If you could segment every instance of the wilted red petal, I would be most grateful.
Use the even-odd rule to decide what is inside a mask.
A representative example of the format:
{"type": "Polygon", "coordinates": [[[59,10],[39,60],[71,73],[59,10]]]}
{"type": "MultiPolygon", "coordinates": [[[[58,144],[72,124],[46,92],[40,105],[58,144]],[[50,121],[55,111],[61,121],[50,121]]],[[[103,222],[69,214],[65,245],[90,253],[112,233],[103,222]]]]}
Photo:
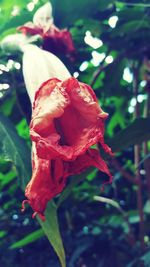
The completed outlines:
{"type": "Polygon", "coordinates": [[[73,55],[75,52],[75,48],[73,42],[72,37],[69,31],[65,29],[61,30],[56,27],[52,24],[49,29],[45,32],[44,28],[41,26],[37,26],[33,23],[31,22],[29,22],[17,28],[20,31],[24,34],[34,35],[39,34],[43,39],[43,49],[51,52],[57,55],[58,54],[64,53],[66,55],[73,55]]]}
{"type": "Polygon", "coordinates": [[[89,167],[93,167],[91,166],[98,168],[100,171],[105,173],[110,177],[109,182],[110,184],[112,181],[112,175],[111,175],[107,165],[100,155],[98,150],[96,149],[88,149],[85,154],[84,154],[80,156],[75,160],[70,162],[68,162],[67,172],[67,176],[72,175],[78,174],[85,170],[89,167]]]}
{"type": "Polygon", "coordinates": [[[107,153],[112,154],[111,150],[104,142],[104,122],[108,115],[99,107],[97,99],[91,87],[83,83],[79,83],[75,78],[68,78],[64,83],[54,77],[42,84],[35,96],[35,100],[33,106],[32,121],[31,119],[30,130],[31,138],[33,142],[33,157],[32,155],[33,173],[32,178],[27,187],[25,193],[29,203],[35,212],[34,215],[39,214],[41,219],[43,219],[45,209],[48,201],[61,192],[65,186],[67,177],[81,172],[91,166],[93,166],[105,173],[110,177],[109,182],[111,182],[112,177],[105,162],[100,155],[98,149],[91,149],[91,146],[100,143],[103,148],[107,153]]]}
{"type": "Polygon", "coordinates": [[[43,44],[43,48],[46,50],[58,54],[56,53],[60,53],[71,54],[75,52],[75,49],[71,35],[69,31],[65,29],[64,30],[60,30],[53,25],[54,26],[51,26],[50,30],[43,34],[44,43],[43,44]]]}
{"type": "Polygon", "coordinates": [[[37,214],[42,218],[44,219],[44,212],[46,208],[47,202],[62,191],[65,185],[65,183],[66,179],[63,179],[64,169],[62,160],[46,160],[38,158],[35,147],[33,144],[32,161],[32,177],[26,188],[25,193],[27,200],[23,201],[22,206],[22,210],[23,212],[25,208],[24,204],[27,203],[31,206],[34,211],[35,212],[33,216],[37,214]]]}
{"type": "Polygon", "coordinates": [[[32,35],[36,35],[37,34],[42,35],[43,31],[40,27],[35,26],[32,22],[29,22],[25,24],[24,25],[17,28],[18,30],[22,32],[22,33],[26,35],[28,34],[32,35]]]}
{"type": "Polygon", "coordinates": [[[99,106],[95,95],[91,88],[85,84],[79,82],[74,78],[69,78],[67,81],[62,83],[56,79],[51,79],[42,85],[36,95],[30,127],[31,139],[36,142],[37,151],[39,158],[54,159],[61,157],[64,160],[74,160],[78,156],[84,153],[91,146],[97,143],[101,140],[103,144],[104,122],[107,115],[99,106]]]}
{"type": "Polygon", "coordinates": [[[27,186],[25,191],[25,195],[28,199],[22,202],[22,212],[25,209],[24,204],[27,203],[31,206],[34,211],[32,216],[33,218],[38,214],[41,219],[45,220],[44,214],[48,201],[49,201],[63,190],[65,186],[67,177],[71,175],[79,174],[86,169],[91,166],[98,168],[102,172],[106,173],[110,178],[107,183],[112,181],[112,177],[105,162],[101,157],[98,150],[94,149],[89,149],[86,153],[78,157],[73,161],[64,161],[60,159],[54,160],[49,160],[39,159],[36,154],[35,149],[34,151],[32,161],[33,159],[33,172],[31,180],[27,186]]]}

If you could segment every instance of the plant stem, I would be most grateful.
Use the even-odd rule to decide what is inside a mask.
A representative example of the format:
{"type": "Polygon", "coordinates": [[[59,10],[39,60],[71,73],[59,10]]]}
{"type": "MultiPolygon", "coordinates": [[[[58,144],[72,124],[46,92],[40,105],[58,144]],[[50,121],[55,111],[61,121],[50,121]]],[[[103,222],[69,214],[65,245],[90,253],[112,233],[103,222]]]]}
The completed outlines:
{"type": "Polygon", "coordinates": [[[91,83],[90,82],[91,86],[92,88],[98,78],[102,71],[106,69],[107,65],[104,65],[106,57],[107,57],[110,51],[108,51],[105,56],[100,65],[99,69],[94,72],[91,83]]]}
{"type": "MultiPolygon", "coordinates": [[[[146,174],[145,172],[147,183],[147,187],[149,200],[150,198],[150,158],[147,158],[144,162],[144,167],[146,174]]],[[[148,90],[148,97],[146,103],[145,102],[144,116],[146,119],[149,115],[150,109],[150,93],[148,90]]],[[[144,142],[143,145],[144,157],[146,157],[148,155],[149,151],[148,146],[148,142],[144,142]]]]}
{"type": "MultiPolygon", "coordinates": [[[[143,203],[142,196],[142,183],[141,179],[139,163],[140,161],[141,149],[140,145],[135,145],[134,148],[134,160],[136,171],[135,176],[136,174],[136,180],[138,181],[137,196],[137,206],[139,213],[140,220],[139,225],[139,237],[141,245],[141,249],[144,250],[145,246],[144,239],[144,235],[145,231],[144,222],[143,203]]],[[[136,100],[135,112],[134,114],[135,118],[138,118],[140,114],[139,105],[138,100],[137,102],[138,92],[138,79],[139,71],[137,67],[133,69],[133,90],[134,96],[136,100]]]]}

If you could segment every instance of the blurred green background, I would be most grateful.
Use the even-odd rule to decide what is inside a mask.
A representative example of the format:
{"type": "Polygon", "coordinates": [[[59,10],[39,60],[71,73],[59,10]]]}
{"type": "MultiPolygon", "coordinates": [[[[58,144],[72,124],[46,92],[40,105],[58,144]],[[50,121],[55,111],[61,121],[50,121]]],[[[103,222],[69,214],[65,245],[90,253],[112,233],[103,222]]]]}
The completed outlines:
{"type": "MultiPolygon", "coordinates": [[[[115,153],[115,158],[107,158],[113,177],[113,183],[105,187],[104,193],[100,191],[102,183],[108,178],[98,171],[91,169],[81,175],[69,178],[66,190],[55,199],[56,206],[51,204],[49,213],[50,221],[49,226],[43,226],[44,232],[40,227],[38,221],[31,218],[32,210],[28,206],[25,213],[20,213],[21,203],[24,198],[24,193],[21,188],[25,186],[31,174],[30,157],[31,146],[28,125],[31,114],[31,108],[24,84],[22,72],[22,54],[10,35],[18,33],[17,27],[32,20],[35,11],[48,1],[36,0],[29,1],[13,0],[0,0],[0,7],[0,267],[7,267],[56,267],[61,266],[53,250],[52,245],[65,267],[63,249],[57,226],[58,221],[65,250],[67,267],[150,267],[150,261],[150,141],[150,71],[150,1],[131,0],[127,1],[97,0],[51,0],[55,24],[61,29],[68,28],[72,35],[76,51],[75,60],[71,61],[63,54],[58,55],[73,75],[81,81],[91,85],[95,92],[104,111],[109,112],[109,117],[106,122],[106,130],[105,139],[115,153]],[[49,240],[54,239],[51,246],[44,233],[51,229],[48,234],[49,240]]],[[[41,40],[34,38],[29,41],[41,46],[41,40]]]]}

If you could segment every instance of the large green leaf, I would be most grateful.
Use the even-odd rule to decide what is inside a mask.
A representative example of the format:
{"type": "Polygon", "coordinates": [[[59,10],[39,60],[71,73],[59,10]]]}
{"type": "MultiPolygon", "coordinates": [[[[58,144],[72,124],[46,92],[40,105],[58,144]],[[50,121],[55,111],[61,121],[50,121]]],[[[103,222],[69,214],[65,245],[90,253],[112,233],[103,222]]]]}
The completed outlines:
{"type": "MultiPolygon", "coordinates": [[[[1,135],[0,144],[0,155],[6,159],[13,162],[15,165],[18,172],[19,176],[22,181],[21,186],[24,191],[24,189],[26,184],[31,174],[30,151],[30,150],[26,144],[26,142],[18,136],[14,126],[9,119],[0,114],[0,137],[1,135]]],[[[38,220],[44,231],[47,237],[52,245],[58,256],[62,267],[66,267],[65,260],[65,255],[63,245],[60,234],[59,229],[57,217],[57,211],[56,206],[55,206],[53,201],[51,201],[48,206],[46,210],[46,221],[44,222],[39,219],[38,220]]]]}
{"type": "Polygon", "coordinates": [[[150,118],[139,118],[137,119],[127,127],[118,133],[109,141],[109,145],[111,146],[113,151],[119,151],[122,149],[129,147],[129,146],[139,144],[150,139],[150,118]]]}
{"type": "Polygon", "coordinates": [[[147,16],[145,16],[145,10],[144,8],[140,8],[136,6],[137,7],[130,8],[132,7],[126,7],[123,9],[115,13],[118,15],[119,19],[126,21],[141,20],[141,18],[146,17],[147,19],[147,16]]]}
{"type": "Polygon", "coordinates": [[[7,36],[4,33],[4,31],[9,30],[11,28],[18,28],[16,27],[20,26],[29,21],[32,21],[32,14],[26,11],[24,11],[20,13],[22,14],[14,17],[9,17],[9,19],[8,20],[3,22],[0,26],[0,33],[4,36],[2,37],[7,36]]]}
{"type": "Polygon", "coordinates": [[[31,161],[30,150],[27,145],[25,141],[18,136],[14,126],[9,119],[0,114],[0,154],[6,159],[13,162],[18,172],[18,175],[20,179],[22,188],[24,188],[28,181],[31,175],[31,161]]]}
{"type": "Polygon", "coordinates": [[[133,34],[133,33],[141,28],[145,28],[149,30],[150,26],[149,24],[149,20],[148,19],[146,20],[140,21],[138,20],[130,21],[124,24],[116,29],[116,35],[121,34],[133,34]]]}
{"type": "Polygon", "coordinates": [[[58,223],[57,214],[57,210],[56,206],[53,201],[49,201],[48,206],[45,213],[46,217],[46,219],[44,222],[39,219],[38,220],[40,223],[46,235],[54,249],[58,256],[62,267],[66,267],[65,253],[64,250],[62,240],[60,234],[58,223]]]}

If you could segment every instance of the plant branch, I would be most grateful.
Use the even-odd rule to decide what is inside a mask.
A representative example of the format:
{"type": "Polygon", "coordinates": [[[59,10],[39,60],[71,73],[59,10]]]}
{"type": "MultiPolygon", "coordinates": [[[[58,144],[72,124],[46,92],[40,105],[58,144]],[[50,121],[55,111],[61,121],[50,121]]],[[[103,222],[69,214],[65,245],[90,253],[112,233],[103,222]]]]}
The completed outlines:
{"type": "Polygon", "coordinates": [[[130,182],[134,184],[137,184],[138,186],[139,182],[133,175],[132,175],[122,167],[118,160],[116,158],[112,158],[111,161],[112,164],[117,171],[121,173],[121,175],[125,178],[130,182]]]}
{"type": "Polygon", "coordinates": [[[90,84],[92,88],[93,86],[101,73],[101,72],[106,70],[110,65],[114,64],[120,60],[122,57],[123,59],[124,54],[122,54],[115,58],[115,60],[111,63],[107,65],[104,65],[105,60],[108,55],[110,52],[110,50],[109,50],[106,55],[102,62],[101,63],[99,68],[94,72],[93,77],[91,82],[90,84]]]}

